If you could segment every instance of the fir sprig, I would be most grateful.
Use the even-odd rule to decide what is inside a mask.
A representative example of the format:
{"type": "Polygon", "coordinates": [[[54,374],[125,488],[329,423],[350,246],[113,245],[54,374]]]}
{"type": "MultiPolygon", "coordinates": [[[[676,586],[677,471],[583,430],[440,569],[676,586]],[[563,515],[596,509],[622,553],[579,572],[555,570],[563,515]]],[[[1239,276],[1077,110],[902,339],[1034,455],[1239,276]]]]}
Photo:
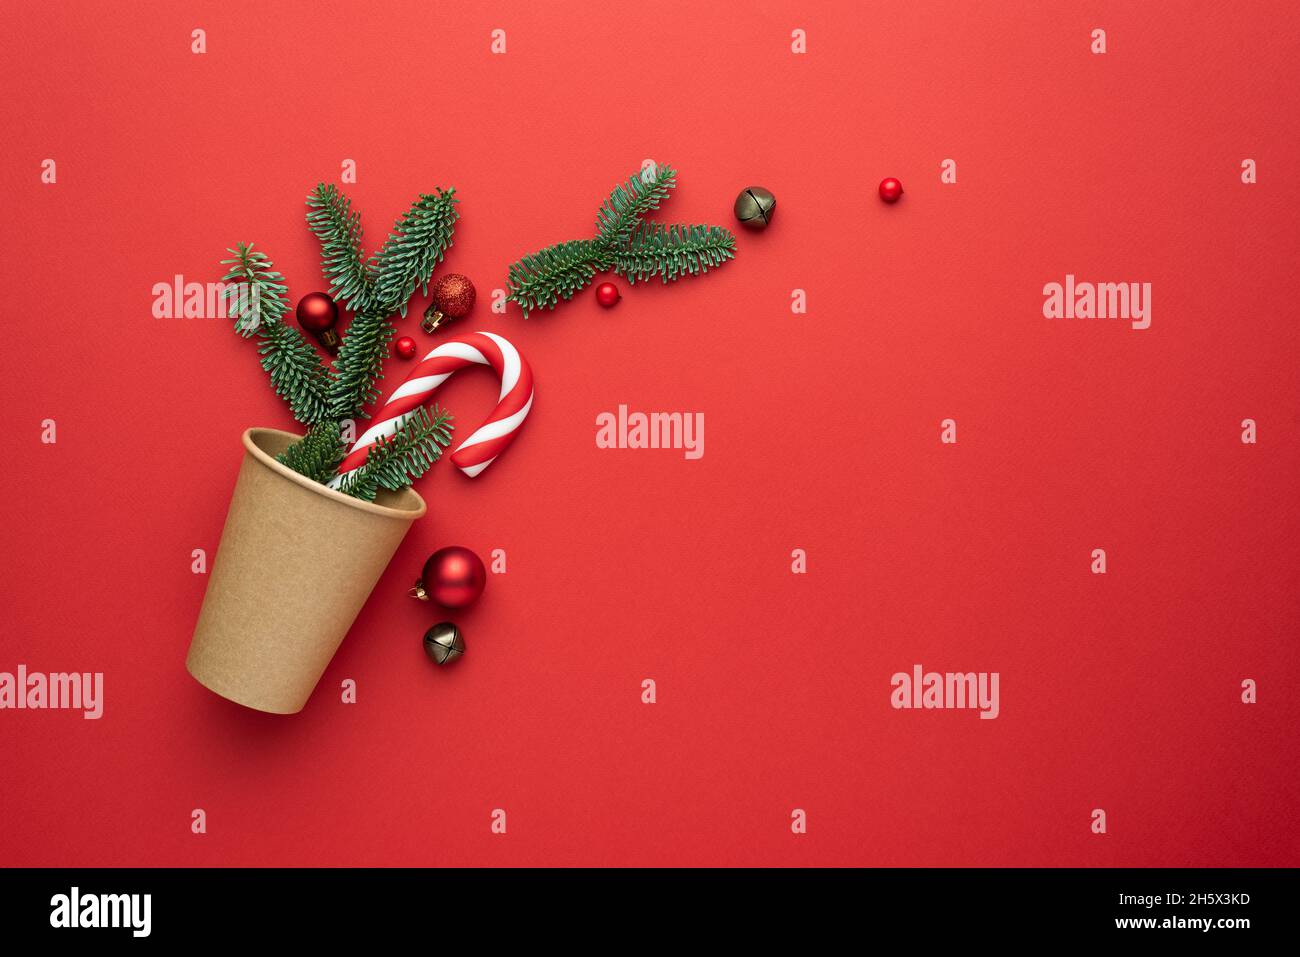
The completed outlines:
{"type": "Polygon", "coordinates": [[[376,310],[371,310],[355,315],[342,339],[338,354],[334,361],[334,373],[329,383],[327,401],[330,415],[339,418],[368,418],[364,408],[379,396],[377,382],[382,376],[382,365],[388,351],[388,345],[395,333],[386,313],[376,310]]]}
{"type": "Polygon", "coordinates": [[[316,351],[297,330],[282,320],[287,308],[287,288],[268,256],[243,243],[229,250],[235,258],[221,262],[231,267],[222,281],[239,280],[237,284],[225,290],[229,310],[235,319],[235,328],[242,336],[258,336],[261,365],[269,374],[271,384],[276,393],[287,401],[295,418],[306,426],[315,423],[325,416],[328,374],[316,351]]]}
{"type": "Polygon", "coordinates": [[[227,314],[235,319],[235,330],[246,338],[251,337],[263,323],[277,322],[288,309],[287,290],[283,275],[274,269],[272,262],[264,252],[254,250],[252,243],[239,243],[236,248],[226,250],[235,258],[222,260],[220,265],[232,267],[222,278],[222,282],[238,281],[224,289],[223,294],[227,304],[227,314]]]}
{"type": "Polygon", "coordinates": [[[630,284],[659,275],[665,284],[682,276],[699,274],[734,258],[735,237],[722,227],[699,225],[666,225],[648,222],[641,224],[631,237],[626,247],[614,253],[614,271],[627,279],[630,284]]]}
{"type": "Polygon", "coordinates": [[[590,283],[598,271],[610,268],[613,262],[604,256],[594,240],[575,240],[550,246],[511,265],[508,276],[508,299],[520,305],[526,317],[530,311],[542,308],[554,309],[560,298],[567,300],[590,283]]]}
{"type": "Polygon", "coordinates": [[[321,183],[307,196],[308,213],[306,218],[309,226],[322,244],[322,272],[330,282],[329,295],[355,312],[369,306],[375,279],[371,266],[366,262],[362,253],[360,215],[352,210],[350,200],[332,184],[321,183]]]}
{"type": "Polygon", "coordinates": [[[258,352],[263,369],[268,372],[274,391],[288,402],[295,419],[305,425],[310,425],[322,419],[328,412],[324,393],[327,380],[327,374],[316,351],[295,328],[282,321],[262,325],[258,332],[261,342],[258,352]]]}
{"type": "Polygon", "coordinates": [[[653,167],[630,178],[625,186],[617,186],[603,205],[597,217],[597,242],[608,248],[616,248],[625,245],[640,221],[649,212],[657,208],[676,184],[676,172],[670,165],[665,164],[653,167]],[[644,178],[646,171],[653,174],[648,181],[644,178]]]}
{"type": "Polygon", "coordinates": [[[659,164],[648,179],[636,173],[625,184],[617,185],[598,213],[596,238],[558,243],[521,259],[508,268],[507,300],[519,304],[525,317],[537,309],[554,309],[560,299],[568,300],[592,282],[597,273],[612,269],[633,283],[657,275],[667,282],[706,271],[734,257],[735,238],[727,229],[716,226],[667,226],[643,220],[644,215],[657,208],[676,184],[676,171],[668,164],[659,164]]]}
{"type": "Polygon", "coordinates": [[[396,222],[394,229],[371,262],[377,274],[373,302],[374,308],[386,316],[396,311],[405,317],[408,302],[418,284],[425,295],[433,268],[444,258],[446,250],[452,243],[452,236],[458,216],[453,188],[433,194],[421,194],[406,214],[396,222]]]}
{"type": "Polygon", "coordinates": [[[451,415],[436,406],[432,417],[424,407],[417,407],[390,438],[378,440],[371,448],[363,465],[343,478],[339,485],[339,491],[367,501],[373,501],[381,488],[394,491],[407,487],[420,477],[440,458],[442,450],[451,443],[451,415]]]}
{"type": "Polygon", "coordinates": [[[327,482],[335,475],[337,468],[345,453],[339,422],[332,419],[326,419],[312,426],[305,437],[292,445],[277,457],[278,461],[297,472],[321,483],[327,482]]]}

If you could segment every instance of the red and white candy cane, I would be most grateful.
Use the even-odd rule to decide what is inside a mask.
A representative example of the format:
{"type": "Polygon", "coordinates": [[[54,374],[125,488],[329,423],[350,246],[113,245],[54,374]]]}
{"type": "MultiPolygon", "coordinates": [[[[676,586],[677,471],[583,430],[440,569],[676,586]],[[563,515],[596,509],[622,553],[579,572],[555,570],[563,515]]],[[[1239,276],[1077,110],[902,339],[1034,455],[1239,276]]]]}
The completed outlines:
{"type": "Polygon", "coordinates": [[[511,343],[502,337],[488,332],[476,332],[445,341],[429,352],[417,364],[403,383],[397,387],[374,417],[373,423],[357,440],[339,466],[338,474],[329,484],[336,488],[345,475],[361,467],[377,439],[390,437],[456,371],[470,365],[490,365],[501,379],[499,403],[486,422],[458,447],[450,459],[469,477],[477,476],[508,446],[531,408],[534,392],[531,369],[511,343]]]}

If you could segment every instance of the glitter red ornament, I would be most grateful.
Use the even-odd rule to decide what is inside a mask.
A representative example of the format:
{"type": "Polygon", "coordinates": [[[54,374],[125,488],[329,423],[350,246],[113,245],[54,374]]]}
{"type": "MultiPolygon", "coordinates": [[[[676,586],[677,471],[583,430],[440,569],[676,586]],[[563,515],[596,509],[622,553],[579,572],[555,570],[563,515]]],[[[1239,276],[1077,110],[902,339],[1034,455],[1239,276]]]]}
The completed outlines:
{"type": "Polygon", "coordinates": [[[474,602],[482,592],[485,584],[486,574],[482,561],[473,551],[462,546],[448,546],[433,553],[424,565],[422,576],[408,594],[421,600],[430,600],[449,608],[462,608],[474,602]]]}
{"type": "Polygon", "coordinates": [[[339,311],[337,305],[329,295],[321,292],[311,292],[302,297],[296,307],[296,317],[301,327],[314,335],[325,349],[332,355],[337,354],[339,346],[339,338],[334,329],[339,317],[339,311]]]}
{"type": "Polygon", "coordinates": [[[403,359],[411,359],[416,355],[417,349],[417,345],[414,339],[408,336],[404,336],[397,339],[395,343],[395,351],[396,355],[403,359]]]}
{"type": "Polygon", "coordinates": [[[620,300],[621,296],[619,289],[614,283],[606,282],[596,286],[595,295],[598,303],[602,306],[608,308],[613,306],[620,300]]]}
{"type": "Polygon", "coordinates": [[[426,333],[432,333],[446,320],[460,318],[469,313],[473,306],[476,298],[476,291],[472,282],[462,274],[448,273],[440,277],[433,285],[431,292],[432,301],[426,310],[421,326],[426,333]]]}
{"type": "Polygon", "coordinates": [[[903,188],[901,183],[897,178],[890,177],[881,181],[879,188],[880,197],[884,201],[891,204],[897,202],[903,193],[903,188]]]}

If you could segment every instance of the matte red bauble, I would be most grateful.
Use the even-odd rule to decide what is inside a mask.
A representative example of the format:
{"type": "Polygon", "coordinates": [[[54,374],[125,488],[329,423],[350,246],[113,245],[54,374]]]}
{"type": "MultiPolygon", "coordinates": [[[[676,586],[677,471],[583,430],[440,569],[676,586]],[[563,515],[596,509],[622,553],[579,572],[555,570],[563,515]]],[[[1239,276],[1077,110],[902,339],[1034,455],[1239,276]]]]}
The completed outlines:
{"type": "Polygon", "coordinates": [[[296,317],[301,327],[312,333],[331,354],[336,354],[339,347],[339,338],[334,329],[339,317],[338,306],[330,296],[322,292],[311,292],[302,297],[296,307],[296,317]]]}
{"type": "Polygon", "coordinates": [[[311,292],[301,298],[296,309],[297,319],[303,328],[313,332],[320,332],[333,328],[337,322],[339,314],[337,305],[328,294],[321,292],[311,292]]]}
{"type": "Polygon", "coordinates": [[[420,579],[411,591],[411,595],[422,600],[431,600],[447,608],[462,608],[474,602],[482,593],[486,578],[485,568],[480,558],[470,549],[460,546],[449,546],[436,551],[426,562],[420,579]]]}

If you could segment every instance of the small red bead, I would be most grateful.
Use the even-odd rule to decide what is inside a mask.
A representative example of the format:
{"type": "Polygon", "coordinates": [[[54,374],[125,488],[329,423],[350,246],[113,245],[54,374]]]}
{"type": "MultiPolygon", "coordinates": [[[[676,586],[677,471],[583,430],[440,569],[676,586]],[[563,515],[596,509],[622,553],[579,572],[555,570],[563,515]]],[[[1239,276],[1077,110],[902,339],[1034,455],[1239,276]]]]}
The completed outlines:
{"type": "Polygon", "coordinates": [[[404,336],[397,339],[395,345],[395,351],[398,356],[403,359],[410,359],[414,357],[417,351],[417,345],[414,339],[408,336],[404,336]]]}
{"type": "Polygon", "coordinates": [[[879,186],[879,191],[881,199],[888,203],[894,203],[903,195],[903,188],[901,183],[898,179],[890,177],[882,180],[879,186]]]}
{"type": "Polygon", "coordinates": [[[618,288],[614,283],[606,282],[599,285],[596,289],[595,293],[598,303],[602,306],[607,308],[613,306],[620,300],[621,296],[618,288]]]}

